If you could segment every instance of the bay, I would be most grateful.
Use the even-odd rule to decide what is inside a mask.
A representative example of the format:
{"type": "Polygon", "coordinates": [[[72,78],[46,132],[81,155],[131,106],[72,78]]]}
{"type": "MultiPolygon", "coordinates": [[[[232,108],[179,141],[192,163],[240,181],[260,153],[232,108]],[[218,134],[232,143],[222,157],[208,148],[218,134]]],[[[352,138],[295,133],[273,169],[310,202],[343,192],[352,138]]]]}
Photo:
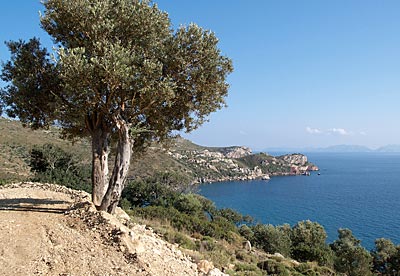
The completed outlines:
{"type": "Polygon", "coordinates": [[[207,184],[199,186],[199,192],[216,203],[217,208],[231,208],[241,213],[250,215],[259,222],[268,224],[279,225],[287,223],[293,226],[299,221],[306,220],[316,221],[324,227],[328,235],[328,242],[331,242],[337,238],[337,229],[342,228],[350,228],[356,237],[362,241],[362,245],[368,249],[373,249],[375,239],[382,237],[391,239],[395,244],[400,244],[400,154],[378,153],[308,153],[308,159],[320,167],[320,176],[315,171],[309,176],[291,176],[273,177],[268,181],[236,181],[207,184]]]}

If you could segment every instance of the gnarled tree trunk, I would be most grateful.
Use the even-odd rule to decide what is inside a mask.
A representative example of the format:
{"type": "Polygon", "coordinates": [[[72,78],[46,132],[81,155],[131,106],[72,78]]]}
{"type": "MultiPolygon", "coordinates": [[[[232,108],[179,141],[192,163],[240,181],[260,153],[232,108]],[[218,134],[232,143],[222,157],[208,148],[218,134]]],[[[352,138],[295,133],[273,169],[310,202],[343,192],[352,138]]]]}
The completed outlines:
{"type": "Polygon", "coordinates": [[[103,198],[106,193],[108,186],[108,165],[109,147],[109,143],[110,133],[105,132],[101,129],[97,129],[92,132],[92,200],[96,207],[99,208],[102,202],[103,198]]]}
{"type": "Polygon", "coordinates": [[[118,137],[117,153],[116,154],[114,166],[112,174],[110,178],[107,191],[103,199],[101,204],[100,209],[106,211],[110,213],[114,213],[120,199],[129,168],[132,152],[132,142],[129,133],[129,125],[122,119],[117,119],[118,137]]]}

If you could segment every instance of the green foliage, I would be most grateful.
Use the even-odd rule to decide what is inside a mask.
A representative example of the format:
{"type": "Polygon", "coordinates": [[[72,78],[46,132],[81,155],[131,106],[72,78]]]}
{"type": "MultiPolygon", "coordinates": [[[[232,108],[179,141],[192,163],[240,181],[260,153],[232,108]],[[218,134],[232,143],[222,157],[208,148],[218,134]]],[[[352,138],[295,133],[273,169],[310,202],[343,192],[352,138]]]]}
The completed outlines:
{"type": "Polygon", "coordinates": [[[239,158],[238,161],[242,164],[247,167],[253,168],[257,166],[261,169],[263,173],[273,174],[274,173],[286,173],[290,172],[290,164],[289,164],[283,160],[272,156],[265,153],[256,153],[258,154],[254,154],[239,158]]]}
{"type": "Polygon", "coordinates": [[[381,238],[375,241],[375,247],[372,251],[373,263],[373,271],[379,275],[383,275],[387,276],[398,275],[400,274],[400,245],[395,246],[390,240],[381,238]]]}
{"type": "Polygon", "coordinates": [[[170,206],[177,200],[178,194],[173,192],[169,187],[153,181],[153,179],[145,179],[147,180],[138,179],[128,183],[123,192],[122,197],[129,201],[133,207],[156,206],[154,205],[165,206],[170,206]]]}
{"type": "Polygon", "coordinates": [[[4,111],[12,118],[18,117],[24,126],[28,126],[34,129],[43,128],[47,128],[56,120],[58,100],[53,91],[60,91],[61,89],[56,67],[52,61],[49,54],[46,49],[41,47],[38,39],[34,38],[26,42],[20,40],[15,42],[11,41],[6,43],[11,53],[11,60],[6,62],[3,66],[1,77],[8,84],[4,89],[0,90],[0,97],[4,104],[4,111]]]}
{"type": "Polygon", "coordinates": [[[244,224],[240,226],[238,232],[239,230],[239,234],[245,238],[246,240],[253,241],[255,240],[254,235],[253,229],[248,226],[249,225],[244,224]]]}
{"type": "Polygon", "coordinates": [[[153,175],[147,179],[149,183],[159,184],[163,186],[167,186],[167,187],[175,192],[179,193],[188,191],[191,187],[191,183],[192,179],[191,179],[186,175],[180,172],[172,171],[165,171],[163,172],[157,172],[153,175]]]}
{"type": "Polygon", "coordinates": [[[193,241],[184,234],[177,232],[169,231],[165,236],[166,240],[171,243],[174,244],[178,244],[184,248],[192,250],[196,250],[197,248],[197,247],[194,241],[193,241]]]}
{"type": "Polygon", "coordinates": [[[209,236],[204,236],[200,238],[202,239],[195,242],[199,243],[198,244],[198,247],[200,251],[211,251],[215,249],[216,245],[216,240],[213,238],[209,236]]]}
{"type": "Polygon", "coordinates": [[[315,265],[315,263],[303,263],[296,267],[296,271],[297,271],[302,274],[300,275],[311,276],[334,276],[337,274],[332,269],[315,265]]]}
{"type": "Polygon", "coordinates": [[[185,231],[189,233],[198,233],[204,236],[208,236],[220,239],[228,239],[230,235],[226,228],[226,224],[219,222],[221,221],[211,222],[202,217],[199,217],[186,214],[179,211],[173,207],[153,206],[149,206],[144,208],[132,208],[132,214],[147,219],[154,219],[156,218],[169,224],[173,227],[179,231],[185,231]]]}
{"type": "Polygon", "coordinates": [[[217,209],[213,201],[210,200],[202,196],[198,196],[197,198],[200,202],[202,206],[202,209],[208,217],[212,220],[214,220],[214,217],[217,213],[217,209]]]}
{"type": "Polygon", "coordinates": [[[291,249],[291,240],[289,235],[284,228],[279,226],[275,227],[272,225],[257,224],[257,225],[251,227],[253,234],[253,238],[249,240],[254,244],[261,248],[266,252],[273,254],[274,253],[279,253],[285,256],[289,257],[291,249]]]}
{"type": "Polygon", "coordinates": [[[258,263],[257,266],[268,273],[267,275],[275,275],[286,276],[290,276],[291,274],[287,267],[281,263],[277,261],[270,259],[263,261],[258,263]]]}
{"type": "Polygon", "coordinates": [[[193,194],[181,194],[174,203],[174,207],[179,211],[185,214],[191,215],[192,216],[196,216],[203,215],[202,205],[200,201],[198,200],[198,196],[193,194]]]}
{"type": "Polygon", "coordinates": [[[68,153],[59,147],[51,144],[45,144],[42,146],[38,146],[32,149],[29,164],[32,170],[35,174],[32,179],[32,181],[52,183],[63,185],[73,189],[84,190],[88,192],[91,192],[90,177],[90,169],[79,162],[75,156],[70,153],[68,153]]]}
{"type": "Polygon", "coordinates": [[[130,210],[132,207],[131,202],[125,198],[122,198],[119,204],[122,209],[126,211],[130,210]]]}
{"type": "Polygon", "coordinates": [[[41,20],[41,27],[52,37],[55,44],[53,58],[35,37],[27,42],[22,41],[6,43],[12,55],[2,68],[1,78],[6,84],[5,89],[0,89],[0,105],[10,117],[19,118],[22,123],[34,129],[47,128],[56,122],[62,129],[64,138],[76,139],[87,136],[92,139],[93,159],[93,190],[95,204],[108,211],[114,210],[126,178],[128,169],[119,168],[125,164],[128,168],[132,150],[141,151],[152,142],[171,137],[177,131],[191,131],[201,125],[209,114],[225,106],[225,98],[228,92],[227,75],[233,71],[231,60],[222,55],[217,46],[218,40],[214,34],[193,24],[174,31],[167,13],[160,10],[148,0],[107,0],[81,1],[48,0],[43,2],[45,10],[41,20]],[[116,150],[113,176],[106,182],[108,170],[101,168],[98,155],[102,161],[112,149],[116,150]],[[117,142],[119,147],[112,147],[109,142],[117,142]],[[103,201],[103,190],[107,191],[103,201]]]}
{"type": "MultiPolygon", "coordinates": [[[[212,202],[199,195],[178,193],[168,186],[158,183],[160,178],[150,178],[150,179],[131,182],[126,191],[123,205],[132,206],[131,214],[147,219],[156,219],[169,225],[182,234],[171,231],[163,234],[166,239],[172,242],[176,242],[189,249],[196,249],[214,260],[218,260],[221,265],[231,262],[231,258],[236,259],[234,275],[263,275],[262,270],[271,275],[283,275],[334,276],[338,272],[349,276],[372,275],[372,257],[365,249],[360,246],[360,241],[353,236],[350,230],[344,229],[339,229],[339,239],[330,246],[326,244],[326,233],[323,227],[318,223],[309,221],[301,221],[292,228],[287,224],[280,226],[265,225],[261,224],[236,226],[239,223],[245,221],[245,217],[230,209],[217,210],[212,202]],[[298,265],[284,258],[268,258],[260,263],[260,255],[250,255],[243,249],[238,247],[230,253],[220,248],[218,240],[224,240],[231,244],[241,245],[244,240],[249,240],[256,247],[260,248],[269,253],[279,253],[283,255],[305,263],[298,265]],[[188,238],[183,233],[191,234],[194,240],[188,238]]],[[[374,272],[380,275],[397,275],[399,260],[399,246],[395,246],[388,240],[381,239],[376,241],[376,248],[373,252],[374,262],[374,272]]]]}
{"type": "Polygon", "coordinates": [[[253,218],[249,216],[244,216],[236,211],[232,209],[228,208],[221,208],[223,209],[219,209],[216,213],[216,215],[224,218],[230,222],[236,225],[238,225],[242,223],[251,223],[253,220],[253,218]]]}
{"type": "Polygon", "coordinates": [[[222,239],[224,239],[228,241],[233,241],[234,239],[234,235],[233,237],[232,233],[237,233],[237,229],[235,225],[226,219],[222,217],[216,217],[213,221],[209,222],[209,225],[206,230],[207,235],[217,238],[222,239]]]}
{"type": "Polygon", "coordinates": [[[53,170],[56,168],[65,168],[67,171],[73,168],[78,162],[72,154],[66,152],[59,147],[52,144],[43,144],[45,145],[34,147],[31,151],[31,156],[29,165],[30,165],[32,171],[38,173],[45,172],[49,170],[53,170]]]}
{"type": "Polygon", "coordinates": [[[297,260],[302,261],[314,261],[318,262],[318,264],[326,266],[332,266],[333,262],[333,252],[326,243],[327,234],[322,226],[316,222],[312,222],[307,220],[299,222],[293,227],[291,235],[292,247],[292,257],[297,260]]]}
{"type": "MultiPolygon", "coordinates": [[[[213,202],[199,195],[190,193],[188,194],[180,194],[176,192],[168,186],[160,184],[155,178],[150,178],[145,180],[138,180],[130,182],[123,192],[123,198],[130,203],[131,207],[145,207],[143,208],[134,208],[135,213],[145,218],[155,217],[166,220],[174,227],[179,230],[184,229],[190,233],[199,233],[203,235],[230,240],[232,238],[231,233],[237,233],[237,229],[235,223],[237,219],[243,220],[242,216],[233,210],[227,209],[220,211],[216,209],[213,202]]],[[[124,206],[128,205],[126,201],[124,206]]]]}
{"type": "Polygon", "coordinates": [[[372,258],[369,252],[363,248],[360,244],[360,240],[356,239],[352,234],[351,230],[347,229],[338,229],[339,239],[333,242],[331,246],[335,254],[335,259],[334,266],[335,270],[342,273],[345,273],[349,276],[356,276],[363,275],[367,276],[372,274],[370,270],[372,267],[372,258]]]}
{"type": "Polygon", "coordinates": [[[235,266],[235,270],[239,272],[241,271],[252,272],[257,272],[259,270],[257,266],[258,265],[253,264],[243,263],[237,263],[235,266]]]}
{"type": "Polygon", "coordinates": [[[257,261],[257,258],[252,254],[254,253],[247,251],[249,250],[242,249],[238,249],[240,250],[236,250],[235,253],[236,259],[242,261],[249,263],[251,263],[257,261]]]}
{"type": "Polygon", "coordinates": [[[31,150],[36,147],[46,144],[52,144],[58,146],[68,153],[72,153],[81,164],[90,164],[90,146],[86,140],[78,141],[72,144],[59,138],[60,132],[59,128],[52,127],[47,130],[32,131],[32,129],[24,128],[19,121],[2,118],[0,116],[0,179],[4,179],[8,182],[17,182],[29,180],[33,174],[29,165],[31,156],[31,150]]]}
{"type": "Polygon", "coordinates": [[[57,59],[51,60],[46,49],[41,48],[38,39],[32,39],[26,43],[22,41],[7,43],[13,58],[3,66],[2,79],[9,83],[2,95],[9,116],[18,116],[25,123],[35,128],[48,126],[56,119],[62,126],[66,134],[71,137],[85,135],[95,128],[102,128],[112,132],[116,122],[113,118],[119,112],[136,130],[142,129],[136,138],[140,140],[144,137],[161,137],[173,130],[192,130],[204,121],[205,116],[223,106],[228,87],[225,81],[226,77],[232,70],[231,61],[222,55],[217,47],[218,40],[212,32],[206,31],[194,24],[179,29],[173,32],[167,13],[161,11],[149,1],[112,0],[88,2],[84,1],[75,1],[49,0],[44,2],[45,11],[41,21],[42,28],[62,47],[56,48],[57,59]],[[101,120],[100,125],[91,124],[92,119],[101,120]]]}

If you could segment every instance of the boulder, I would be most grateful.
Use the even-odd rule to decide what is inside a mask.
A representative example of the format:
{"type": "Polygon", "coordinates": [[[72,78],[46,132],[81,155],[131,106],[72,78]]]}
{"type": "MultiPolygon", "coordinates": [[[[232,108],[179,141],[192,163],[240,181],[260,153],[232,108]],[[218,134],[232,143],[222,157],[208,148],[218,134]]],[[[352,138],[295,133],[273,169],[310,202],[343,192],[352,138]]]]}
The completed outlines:
{"type": "Polygon", "coordinates": [[[207,276],[229,276],[229,275],[222,272],[219,269],[215,268],[211,270],[207,273],[207,276]]]}
{"type": "Polygon", "coordinates": [[[285,258],[282,254],[278,253],[274,253],[273,256],[279,259],[285,259],[285,258]]]}
{"type": "Polygon", "coordinates": [[[205,260],[201,260],[197,265],[198,271],[206,275],[213,269],[214,269],[214,266],[212,262],[205,260]]]}
{"type": "Polygon", "coordinates": [[[246,240],[248,241],[243,242],[243,245],[242,243],[243,249],[244,249],[249,252],[250,250],[251,252],[252,247],[250,241],[246,240]]]}
{"type": "Polygon", "coordinates": [[[267,174],[265,174],[262,176],[262,180],[270,180],[270,176],[267,174]]]}

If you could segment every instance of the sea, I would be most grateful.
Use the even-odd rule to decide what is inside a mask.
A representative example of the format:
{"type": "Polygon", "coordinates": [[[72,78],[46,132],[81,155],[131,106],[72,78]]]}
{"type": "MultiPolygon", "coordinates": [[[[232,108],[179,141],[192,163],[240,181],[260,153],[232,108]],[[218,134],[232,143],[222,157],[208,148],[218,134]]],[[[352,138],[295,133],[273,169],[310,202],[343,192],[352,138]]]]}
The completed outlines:
{"type": "Polygon", "coordinates": [[[361,245],[370,250],[374,248],[374,241],[378,238],[388,238],[396,244],[400,244],[400,153],[307,153],[308,160],[320,167],[320,172],[312,172],[310,176],[276,176],[267,181],[260,180],[248,181],[232,181],[199,185],[199,193],[203,195],[214,202],[218,208],[231,208],[241,213],[250,215],[258,222],[266,224],[279,225],[287,223],[293,226],[298,222],[304,220],[310,220],[320,223],[325,229],[328,235],[327,242],[333,242],[337,237],[337,229],[342,228],[347,228],[351,230],[356,238],[361,240],[361,245]]]}

